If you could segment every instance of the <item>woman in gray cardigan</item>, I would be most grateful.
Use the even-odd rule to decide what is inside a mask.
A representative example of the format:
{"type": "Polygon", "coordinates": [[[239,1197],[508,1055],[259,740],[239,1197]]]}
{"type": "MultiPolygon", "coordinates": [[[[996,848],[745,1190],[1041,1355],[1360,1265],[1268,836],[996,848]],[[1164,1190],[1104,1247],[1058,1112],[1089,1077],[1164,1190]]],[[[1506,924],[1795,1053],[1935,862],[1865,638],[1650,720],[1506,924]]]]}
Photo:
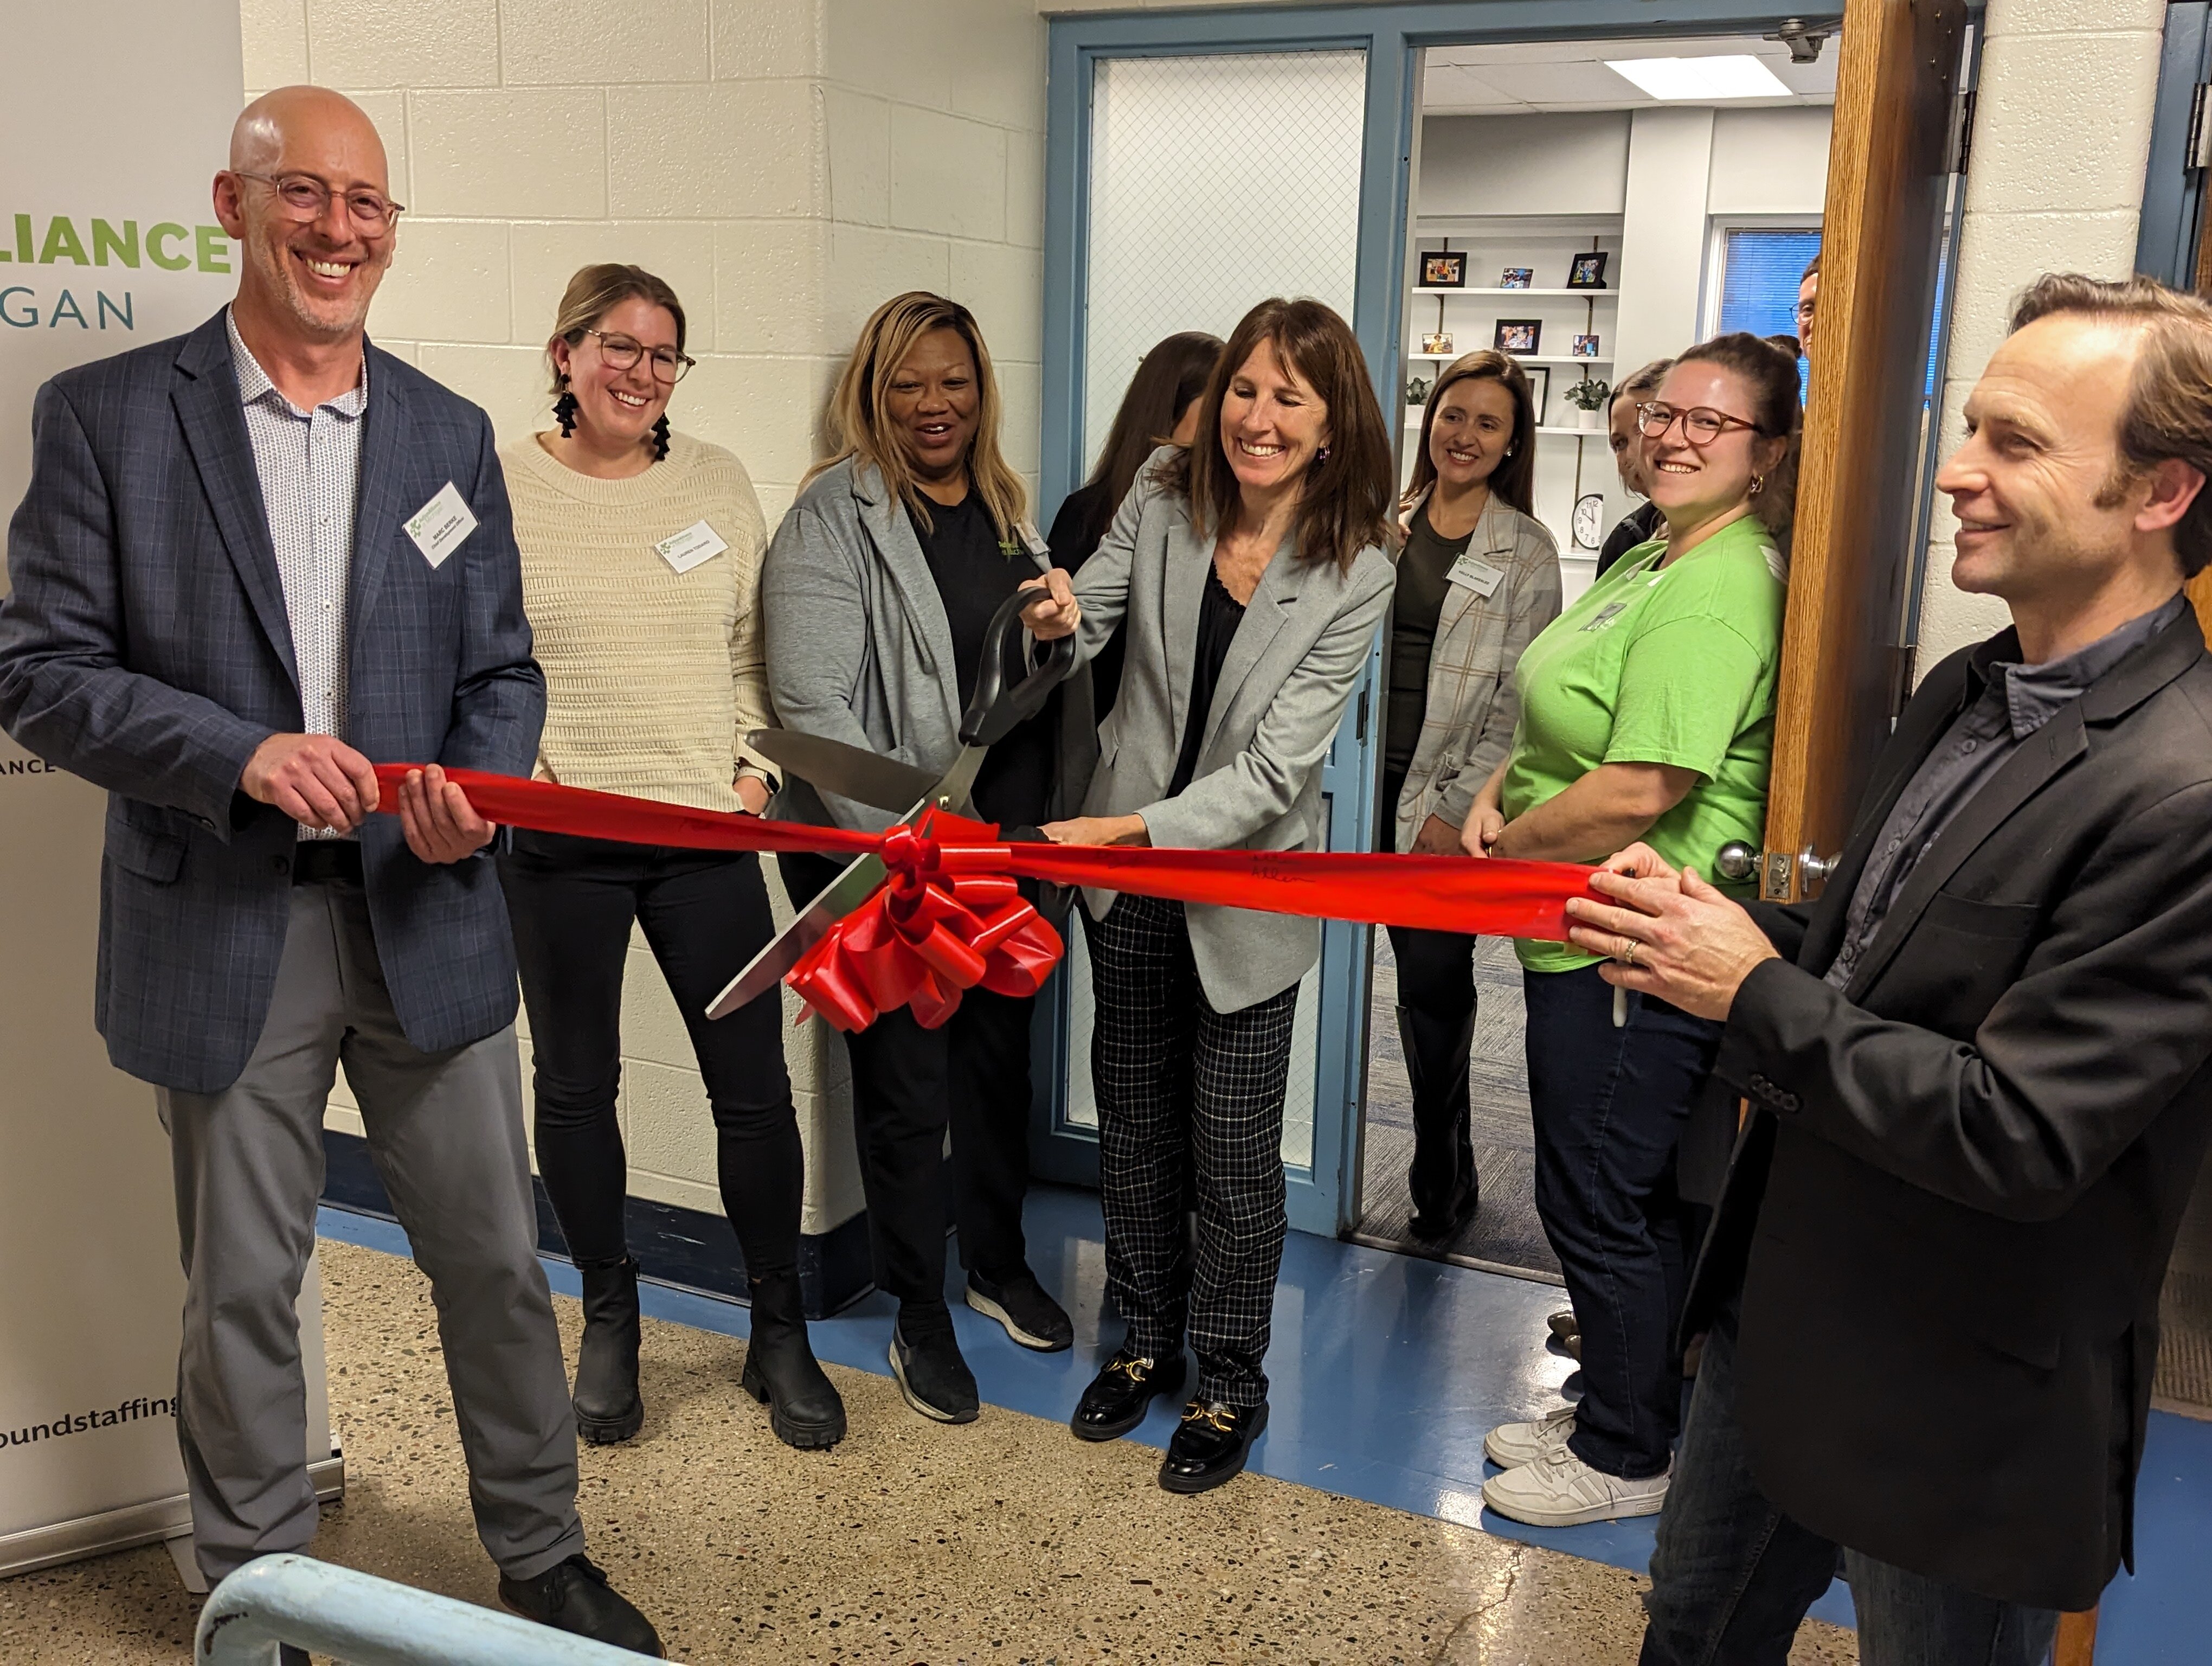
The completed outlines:
{"type": "MultiPolygon", "coordinates": [[[[1323,844],[1320,769],[1389,603],[1389,443],[1358,345],[1343,320],[1318,301],[1264,301],[1240,323],[1207,385],[1193,448],[1155,453],[1062,606],[1032,608],[1030,627],[1042,638],[1077,629],[1086,657],[1124,625],[1123,678],[1081,817],[1043,829],[1060,842],[1297,850],[1323,844]]],[[[1279,1147],[1297,982],[1319,954],[1313,920],[1097,892],[1086,895],[1097,1006],[1092,1044],[1109,1292],[1128,1325],[1126,1339],[1084,1395],[1071,1425],[1078,1437],[1103,1441],[1129,1432],[1185,1377],[1185,1331],[1199,1363],[1196,1387],[1158,1474],[1164,1488],[1194,1493],[1238,1474],[1267,1416],[1263,1358],[1286,1225],[1279,1147]],[[1200,1235],[1194,1268],[1184,1253],[1186,1171],[1195,1182],[1200,1235]]]]}
{"type": "MultiPolygon", "coordinates": [[[[1536,423],[1528,380],[1514,359],[1491,349],[1459,358],[1441,374],[1425,410],[1419,451],[1404,509],[1388,658],[1382,804],[1394,812],[1386,849],[1450,856],[1462,854],[1460,830],[1476,794],[1510,749],[1519,707],[1512,674],[1523,648],[1560,611],[1562,591],[1554,539],[1531,513],[1536,423]]],[[[1408,1177],[1415,1237],[1447,1239],[1476,1213],[1480,1193],[1470,1128],[1469,1055],[1476,1006],[1473,935],[1391,927],[1399,996],[1396,1016],[1413,1097],[1414,1148],[1408,1177]]]]}
{"type": "MultiPolygon", "coordinates": [[[[840,450],[812,475],[779,528],[763,565],[763,605],[769,686],[781,724],[942,772],[958,753],[958,720],[975,683],[989,621],[1004,599],[1048,566],[1042,543],[1025,519],[1024,487],[999,452],[1000,399],[988,350],[967,308],[922,291],[886,301],[866,324],[832,399],[840,450]]],[[[856,1129],[878,1282],[900,1302],[890,1363],[909,1405],[938,1421],[971,1422],[980,1409],[975,1382],[959,1350],[944,1298],[946,1213],[939,1177],[948,1124],[952,1143],[953,1202],[969,1304],[1002,1323],[1018,1344],[1046,1352],[1070,1347],[1073,1326],[1028,1268],[1020,1213],[1028,1177],[1031,1000],[973,989],[943,1027],[927,1030],[902,1007],[849,1038],[856,1129]]],[[[1046,708],[994,746],[972,791],[977,812],[989,821],[1033,826],[1079,804],[1095,751],[1087,675],[1079,672],[1046,708]]],[[[873,830],[893,816],[787,778],[775,808],[786,818],[873,830]]],[[[834,879],[840,865],[820,857],[782,856],[778,863],[790,895],[802,903],[834,879]]]]}

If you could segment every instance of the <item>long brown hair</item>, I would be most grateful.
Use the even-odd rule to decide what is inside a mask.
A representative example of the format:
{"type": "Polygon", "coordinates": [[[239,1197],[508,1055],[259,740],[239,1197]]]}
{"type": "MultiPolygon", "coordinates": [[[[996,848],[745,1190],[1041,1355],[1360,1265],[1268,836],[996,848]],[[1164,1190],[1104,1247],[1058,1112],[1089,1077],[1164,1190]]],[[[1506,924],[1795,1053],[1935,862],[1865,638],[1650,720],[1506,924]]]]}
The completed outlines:
{"type": "Polygon", "coordinates": [[[1322,401],[1328,413],[1330,441],[1309,467],[1296,512],[1292,545],[1298,558],[1317,562],[1332,561],[1348,572],[1363,548],[1386,546],[1391,537],[1390,444],[1361,350],[1347,324],[1334,310],[1316,300],[1276,298],[1261,301],[1239,321],[1206,386],[1196,439],[1190,448],[1164,465],[1158,477],[1183,498],[1200,537],[1235,528],[1241,503],[1240,489],[1219,439],[1221,408],[1231,380],[1263,343],[1271,344],[1282,361],[1322,401]]]}
{"type": "Polygon", "coordinates": [[[1203,331],[1183,331],[1164,337],[1145,355],[1126,392],[1088,484],[1104,485],[1111,502],[1117,505],[1126,497],[1143,462],[1166,440],[1188,407],[1200,396],[1224,346],[1220,338],[1203,331]]]}
{"type": "Polygon", "coordinates": [[[1778,540],[1785,540],[1793,522],[1802,427],[1797,360],[1765,337],[1741,331],[1719,336],[1686,350],[1674,362],[1675,365],[1695,362],[1713,362],[1742,378],[1753,394],[1752,418],[1759,435],[1785,441],[1781,459],[1758,482],[1750,506],[1759,520],[1778,540]]]}
{"type": "Polygon", "coordinates": [[[806,481],[847,459],[857,459],[877,468],[889,489],[927,526],[933,524],[928,504],[915,480],[903,446],[888,429],[883,416],[888,384],[921,338],[935,329],[951,328],[963,339],[976,368],[978,398],[976,432],[967,459],[970,478],[1002,538],[1011,538],[1027,513],[1024,481],[1005,461],[998,437],[1004,405],[990,356],[975,319],[964,306],[927,291],[902,293],[882,304],[864,325],[832,395],[828,414],[831,453],[807,472],[806,481]]]}
{"type": "MultiPolygon", "coordinates": [[[[669,311],[675,325],[676,347],[680,353],[685,342],[686,321],[684,307],[669,283],[636,264],[604,263],[586,265],[576,271],[565,289],[557,310],[553,337],[565,341],[572,350],[579,346],[586,331],[597,326],[615,307],[628,300],[639,299],[669,311]]],[[[545,351],[551,394],[562,393],[566,381],[553,359],[550,339],[545,351]]]]}
{"type": "Polygon", "coordinates": [[[1433,486],[1438,475],[1429,448],[1435,415],[1445,392],[1458,383],[1480,380],[1494,380],[1506,388],[1514,404],[1512,432],[1504,457],[1486,482],[1491,492],[1516,510],[1533,515],[1533,483],[1536,426],[1532,391],[1524,370],[1510,356],[1495,350],[1477,350],[1457,358],[1438,376],[1425,405],[1413,473],[1400,507],[1408,511],[1423,493],[1433,486]]]}

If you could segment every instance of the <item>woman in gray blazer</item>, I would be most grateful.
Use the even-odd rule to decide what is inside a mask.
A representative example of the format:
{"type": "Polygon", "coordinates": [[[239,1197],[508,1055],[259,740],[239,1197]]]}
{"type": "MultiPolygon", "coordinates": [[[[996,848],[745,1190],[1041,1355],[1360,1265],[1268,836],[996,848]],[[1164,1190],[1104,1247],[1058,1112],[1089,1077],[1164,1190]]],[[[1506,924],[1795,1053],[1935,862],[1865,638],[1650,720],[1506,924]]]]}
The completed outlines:
{"type": "MultiPolygon", "coordinates": [[[[1043,829],[1060,842],[1297,850],[1322,847],[1321,768],[1389,600],[1389,443],[1358,347],[1343,319],[1317,301],[1264,301],[1240,323],[1207,385],[1194,447],[1156,452],[1073,585],[1073,604],[1030,614],[1041,638],[1078,629],[1086,657],[1121,627],[1126,650],[1121,684],[1081,816],[1043,829]]],[[[1263,1359],[1286,1224],[1279,1147],[1297,982],[1319,954],[1319,927],[1312,920],[1097,892],[1086,894],[1097,1006],[1093,1046],[1109,1292],[1129,1326],[1125,1341],[1085,1393],[1071,1423],[1077,1436],[1103,1441],[1127,1432],[1185,1378],[1185,1329],[1199,1365],[1196,1388],[1158,1475],[1163,1487],[1188,1493],[1217,1486],[1239,1472],[1267,1416],[1263,1359]],[[1183,1253],[1186,1170],[1194,1180],[1200,1229],[1194,1268],[1183,1253]]]]}
{"type": "MultiPolygon", "coordinates": [[[[1527,375],[1507,354],[1484,349],[1455,360],[1439,377],[1425,410],[1419,451],[1403,512],[1388,659],[1382,802],[1395,812],[1384,848],[1431,854],[1461,854],[1460,831],[1477,793],[1509,751],[1519,707],[1512,674],[1522,649],[1560,611],[1562,590],[1554,539],[1531,513],[1536,419],[1527,375]]],[[[1476,1213],[1480,1193],[1470,1132],[1469,1053],[1476,1007],[1473,935],[1391,927],[1399,997],[1395,1012],[1413,1093],[1414,1147],[1408,1177],[1415,1237],[1445,1240],[1476,1213]]]]}
{"type": "MultiPolygon", "coordinates": [[[[990,620],[1005,598],[1048,566],[1042,542],[1027,520],[1024,485],[999,451],[1000,398],[988,352],[968,309],[935,295],[911,291],[883,304],[866,324],[831,401],[840,449],[806,483],[771,543],[763,569],[763,607],[769,686],[781,724],[941,772],[957,756],[958,721],[975,685],[990,620]]],[[[901,1007],[848,1039],[862,1176],[879,1284],[900,1301],[890,1362],[906,1399],[917,1412],[942,1422],[972,1422],[980,1402],[944,1301],[945,1208],[939,1177],[947,1126],[951,1127],[954,1205],[969,1305],[1000,1322],[1018,1345],[1046,1352],[1071,1346],[1073,1323],[1028,1267],[1020,1213],[1028,1177],[1031,1000],[975,988],[944,1026],[927,1030],[901,1007]]],[[[1086,674],[1078,672],[1044,710],[994,745],[972,791],[978,814],[993,822],[1032,826],[1079,804],[1096,745],[1086,674]]],[[[874,830],[894,817],[793,779],[786,781],[775,812],[789,819],[874,830]]],[[[794,901],[812,897],[840,866],[822,857],[783,856],[778,865],[794,901]]]]}

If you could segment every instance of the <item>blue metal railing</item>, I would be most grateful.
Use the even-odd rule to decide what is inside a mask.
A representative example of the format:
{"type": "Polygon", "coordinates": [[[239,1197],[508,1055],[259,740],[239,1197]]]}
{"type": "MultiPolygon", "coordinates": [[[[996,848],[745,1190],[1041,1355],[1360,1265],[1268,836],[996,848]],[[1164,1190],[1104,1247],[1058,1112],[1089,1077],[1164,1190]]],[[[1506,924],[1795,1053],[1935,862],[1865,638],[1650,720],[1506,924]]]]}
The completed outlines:
{"type": "Polygon", "coordinates": [[[261,1557],[223,1578],[205,1603],[195,1637],[195,1661],[202,1666],[276,1666],[280,1642],[334,1657],[354,1666],[635,1666],[640,1656],[500,1613],[300,1555],[284,1554],[261,1557]]]}

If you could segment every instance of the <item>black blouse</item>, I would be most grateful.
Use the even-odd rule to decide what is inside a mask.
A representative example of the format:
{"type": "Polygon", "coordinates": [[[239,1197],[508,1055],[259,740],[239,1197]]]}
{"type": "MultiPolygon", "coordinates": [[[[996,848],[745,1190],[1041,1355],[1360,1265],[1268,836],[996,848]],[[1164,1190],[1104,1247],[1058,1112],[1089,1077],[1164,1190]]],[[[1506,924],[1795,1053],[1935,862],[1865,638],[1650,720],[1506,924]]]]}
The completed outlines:
{"type": "Polygon", "coordinates": [[[1188,710],[1176,767],[1167,793],[1171,798],[1186,789],[1194,778],[1213,699],[1230,647],[1246,614],[1245,605],[1237,601],[1222,582],[1211,562],[1201,599],[1194,651],[1188,710]]]}

